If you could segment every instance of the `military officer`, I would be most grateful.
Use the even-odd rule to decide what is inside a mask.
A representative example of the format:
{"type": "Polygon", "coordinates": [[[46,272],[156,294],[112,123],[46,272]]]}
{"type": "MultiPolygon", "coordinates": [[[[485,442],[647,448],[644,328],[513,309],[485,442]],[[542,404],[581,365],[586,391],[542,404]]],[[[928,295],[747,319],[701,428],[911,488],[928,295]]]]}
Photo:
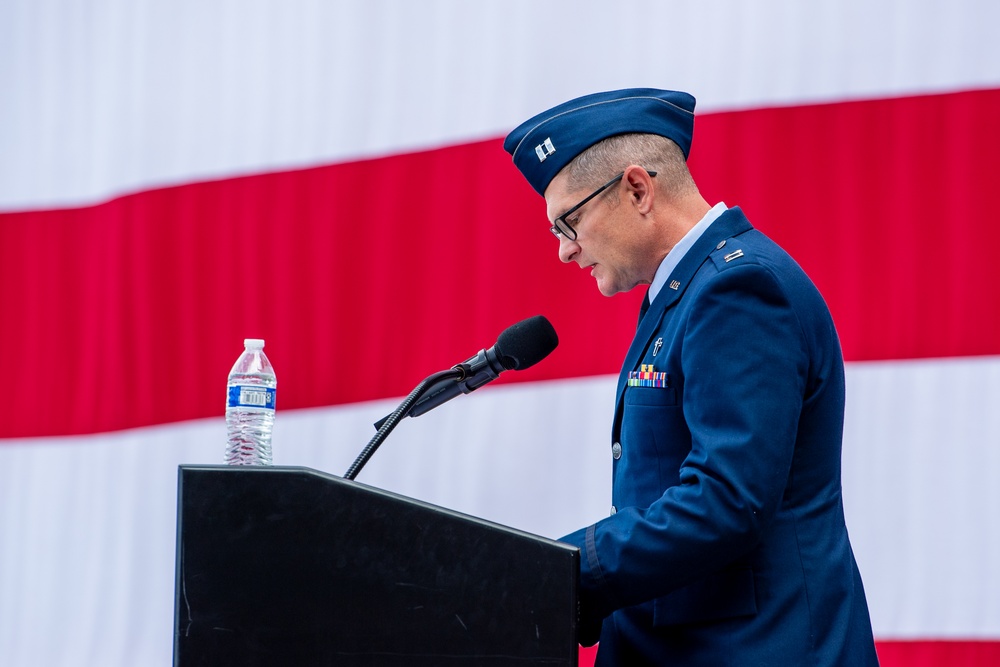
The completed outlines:
{"type": "Polygon", "coordinates": [[[612,433],[612,515],[563,538],[581,550],[580,642],[599,642],[597,665],[684,665],[877,666],[866,596],[848,537],[841,493],[841,455],[845,394],[843,358],[833,320],[819,291],[791,257],[752,225],[739,208],[707,203],[686,167],[693,134],[695,99],[687,93],[653,89],[627,89],[587,95],[542,112],[513,130],[503,144],[521,173],[545,201],[560,260],[588,270],[606,297],[648,284],[647,299],[619,377],[612,433]]]}

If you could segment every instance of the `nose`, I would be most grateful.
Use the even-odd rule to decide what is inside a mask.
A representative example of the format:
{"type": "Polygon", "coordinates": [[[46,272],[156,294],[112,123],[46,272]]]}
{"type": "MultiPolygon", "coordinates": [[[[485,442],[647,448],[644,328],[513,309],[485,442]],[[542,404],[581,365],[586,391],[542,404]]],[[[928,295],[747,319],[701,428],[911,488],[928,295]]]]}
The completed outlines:
{"type": "Polygon", "coordinates": [[[558,255],[561,261],[565,263],[572,262],[580,250],[580,247],[576,240],[571,240],[564,236],[559,236],[559,242],[558,255]]]}

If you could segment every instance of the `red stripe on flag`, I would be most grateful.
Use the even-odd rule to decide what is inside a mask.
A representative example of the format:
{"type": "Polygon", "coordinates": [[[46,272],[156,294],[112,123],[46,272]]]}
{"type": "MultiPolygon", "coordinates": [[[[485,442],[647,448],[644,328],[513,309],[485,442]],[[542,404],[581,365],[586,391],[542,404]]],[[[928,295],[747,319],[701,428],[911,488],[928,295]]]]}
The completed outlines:
{"type": "MultiPolygon", "coordinates": [[[[876,647],[881,667],[985,667],[991,665],[1000,665],[1000,642],[996,641],[877,641],[876,647]]],[[[579,662],[580,667],[591,667],[596,660],[597,646],[588,648],[580,647],[579,662]]]]}
{"type": "Polygon", "coordinates": [[[983,641],[968,640],[964,641],[879,641],[876,645],[881,667],[983,667],[1000,664],[1000,641],[983,641]]]}
{"type": "Polygon", "coordinates": [[[82,209],[0,215],[0,283],[17,286],[0,294],[6,326],[0,328],[0,348],[7,351],[8,417],[0,427],[5,437],[98,432],[222,414],[225,378],[246,337],[263,337],[278,378],[278,409],[330,405],[403,395],[429,373],[447,368],[491,344],[505,327],[534,314],[546,314],[564,335],[560,346],[547,362],[515,375],[521,380],[611,373],[625,350],[642,295],[612,301],[599,296],[588,276],[577,276],[556,260],[556,241],[548,234],[541,200],[523,183],[496,140],[435,151],[298,171],[230,179],[143,192],[82,209]]]}
{"type": "Polygon", "coordinates": [[[690,165],[708,198],[742,206],[756,226],[775,238],[801,263],[820,288],[832,309],[848,361],[998,354],[1000,350],[1000,310],[997,297],[1000,269],[993,255],[1000,242],[1000,229],[992,212],[999,173],[996,160],[1000,150],[1000,89],[952,94],[738,112],[699,117],[690,165]]]}
{"type": "MultiPolygon", "coordinates": [[[[86,208],[0,214],[0,338],[7,391],[1,437],[89,433],[221,415],[225,377],[245,337],[263,337],[279,378],[279,409],[321,406],[403,395],[422,378],[491,345],[502,328],[531,315],[546,314],[562,337],[559,349],[538,366],[500,381],[574,377],[616,372],[632,334],[642,290],[611,300],[599,295],[588,272],[557,262],[555,240],[548,235],[543,203],[519,177],[497,140],[414,154],[147,191],[86,208]]],[[[1000,353],[1000,310],[994,307],[1000,267],[990,256],[1000,236],[988,213],[1000,144],[1000,89],[959,94],[706,115],[699,118],[692,167],[708,198],[742,206],[756,225],[773,236],[798,258],[831,303],[848,359],[888,359],[1000,353]]]]}

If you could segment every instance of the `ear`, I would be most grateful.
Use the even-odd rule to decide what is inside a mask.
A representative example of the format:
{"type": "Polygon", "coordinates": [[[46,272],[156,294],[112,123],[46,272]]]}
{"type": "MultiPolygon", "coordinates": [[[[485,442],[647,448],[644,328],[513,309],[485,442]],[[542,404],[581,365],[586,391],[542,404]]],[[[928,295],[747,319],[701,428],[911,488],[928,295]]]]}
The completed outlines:
{"type": "Polygon", "coordinates": [[[652,179],[646,169],[637,165],[630,165],[625,171],[623,178],[627,187],[627,195],[630,201],[636,206],[639,213],[647,215],[652,208],[655,196],[652,179]]]}

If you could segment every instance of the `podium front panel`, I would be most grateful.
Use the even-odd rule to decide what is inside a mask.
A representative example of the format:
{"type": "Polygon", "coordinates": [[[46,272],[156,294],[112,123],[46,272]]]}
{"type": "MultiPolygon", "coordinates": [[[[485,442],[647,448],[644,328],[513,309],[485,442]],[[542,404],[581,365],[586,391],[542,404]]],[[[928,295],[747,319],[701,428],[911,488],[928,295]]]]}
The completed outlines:
{"type": "Polygon", "coordinates": [[[540,665],[577,665],[576,596],[579,551],[573,547],[306,468],[180,466],[179,479],[174,664],[179,667],[234,665],[248,666],[367,665],[382,667],[540,665]]]}

